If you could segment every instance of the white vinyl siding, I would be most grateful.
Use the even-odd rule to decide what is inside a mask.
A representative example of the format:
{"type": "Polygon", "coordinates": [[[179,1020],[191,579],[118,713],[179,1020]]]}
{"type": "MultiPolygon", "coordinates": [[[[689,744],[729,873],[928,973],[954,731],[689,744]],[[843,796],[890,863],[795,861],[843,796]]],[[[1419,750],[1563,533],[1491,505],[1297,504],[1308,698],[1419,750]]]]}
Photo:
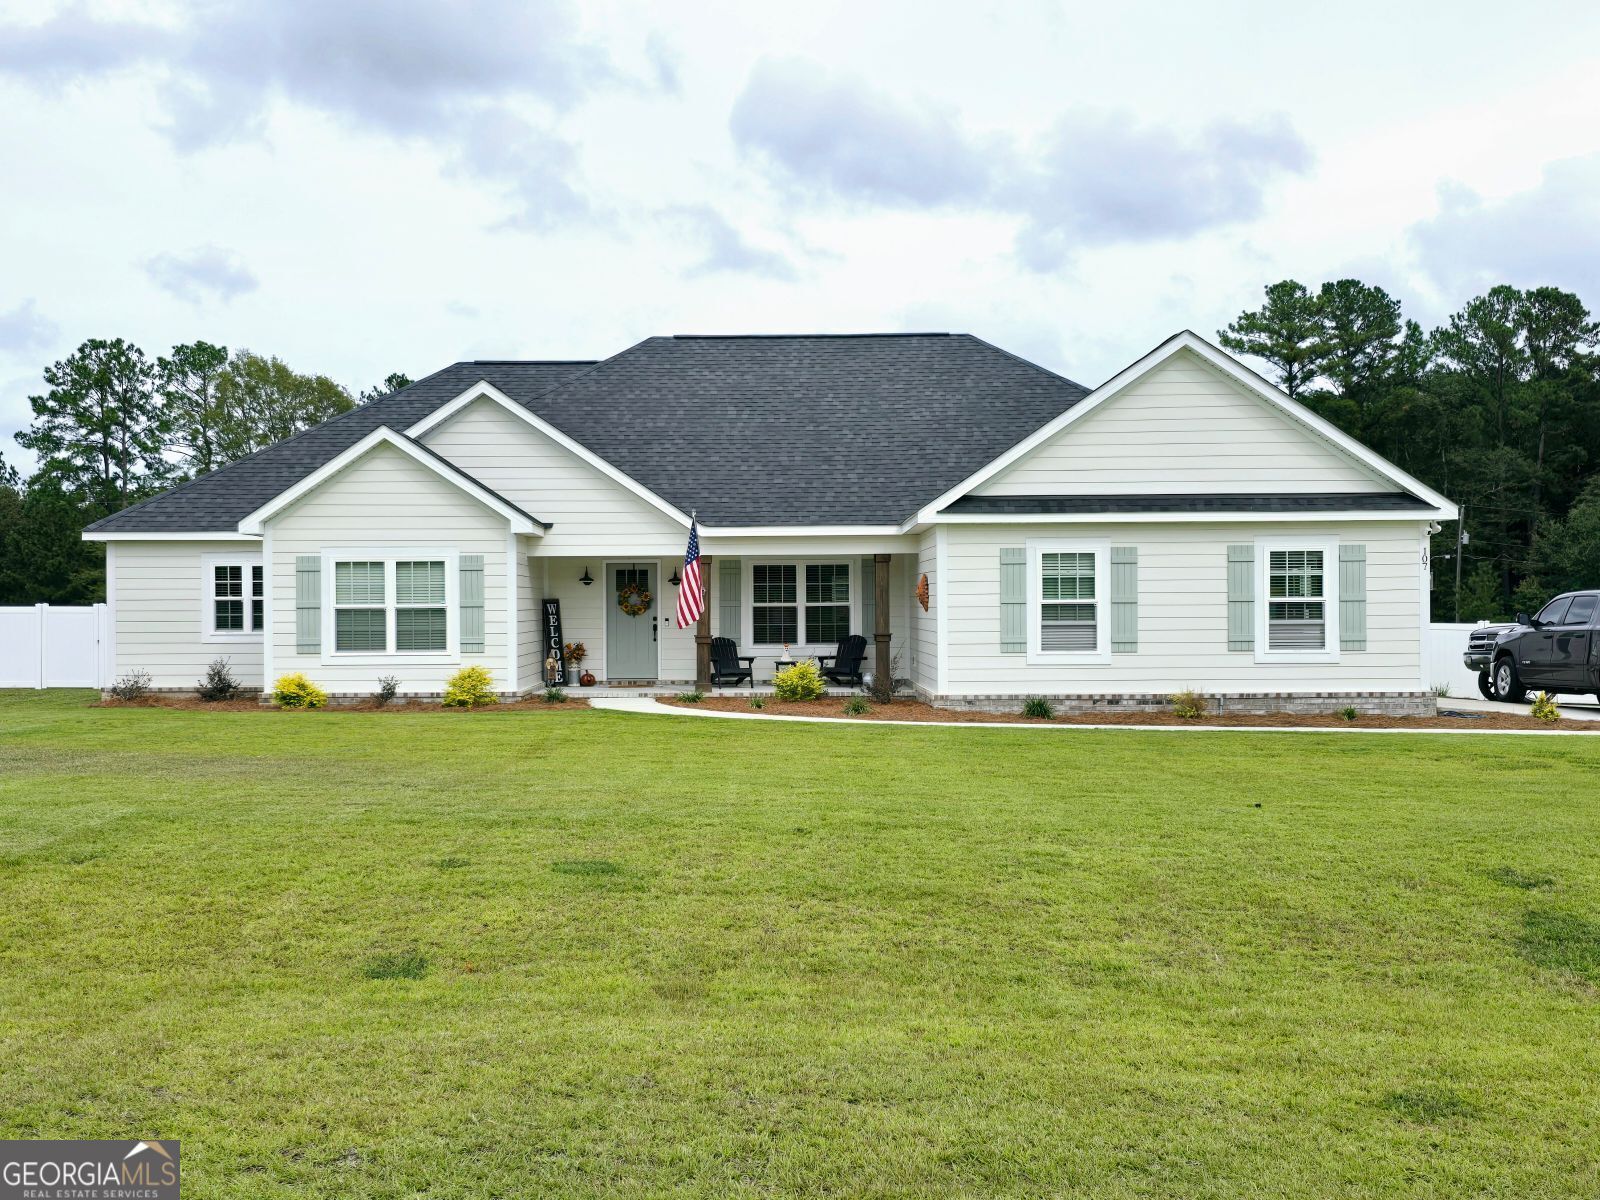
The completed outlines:
{"type": "Polygon", "coordinates": [[[1193,353],[1179,352],[974,490],[976,495],[1021,495],[1332,492],[1392,492],[1398,489],[1320,436],[1218,372],[1193,353]]]}
{"type": "Polygon", "coordinates": [[[236,677],[246,686],[259,687],[262,679],[262,634],[246,632],[218,635],[211,631],[215,584],[215,563],[260,563],[260,545],[237,542],[174,541],[127,542],[117,543],[111,605],[114,611],[115,641],[114,676],[141,669],[150,673],[153,688],[191,690],[213,658],[225,657],[236,677]]]}
{"type": "MultiPolygon", "coordinates": [[[[1292,535],[1282,527],[1222,523],[1116,524],[1072,526],[1070,542],[1094,540],[1138,549],[1139,652],[1113,655],[1108,663],[1038,662],[1033,655],[1001,654],[1000,550],[1040,540],[1039,525],[947,526],[946,575],[934,590],[935,603],[948,605],[944,695],[1165,694],[1188,687],[1209,692],[1417,691],[1421,688],[1421,650],[1425,621],[1424,524],[1412,521],[1363,523],[1358,526],[1308,522],[1292,535]],[[1263,660],[1228,650],[1228,545],[1281,538],[1281,545],[1320,546],[1325,553],[1327,638],[1336,639],[1335,567],[1340,539],[1365,544],[1367,652],[1339,654],[1336,640],[1312,662],[1302,655],[1263,660]]],[[[1261,573],[1267,549],[1257,548],[1261,573]]],[[[1266,609],[1263,584],[1257,609],[1266,609]]]]}
{"type": "MultiPolygon", "coordinates": [[[[272,519],[267,529],[272,555],[270,575],[274,675],[300,671],[335,694],[368,694],[376,689],[379,676],[396,675],[403,693],[437,694],[460,665],[482,665],[492,672],[497,690],[512,692],[518,682],[507,677],[512,631],[507,625],[509,532],[506,519],[393,447],[379,446],[272,519]],[[484,592],[484,652],[459,653],[451,612],[446,652],[337,651],[337,603],[337,562],[377,562],[386,564],[382,596],[385,647],[396,644],[390,616],[397,611],[393,563],[442,562],[449,609],[455,606],[461,555],[482,555],[484,592]],[[301,554],[321,559],[324,602],[321,647],[317,653],[299,653],[296,640],[295,566],[301,554]]],[[[366,604],[346,600],[349,608],[378,607],[369,578],[366,604]]],[[[407,619],[430,627],[407,635],[431,637],[432,615],[407,619]]],[[[414,607],[435,609],[428,590],[414,607]]],[[[425,588],[431,589],[437,577],[431,567],[425,571],[425,588]]],[[[376,632],[367,633],[367,642],[377,642],[376,632]]]]}
{"type": "Polygon", "coordinates": [[[423,442],[469,475],[536,518],[553,526],[537,542],[539,555],[603,555],[619,561],[636,554],[641,560],[661,556],[682,558],[688,534],[686,527],[491,400],[478,400],[422,436],[423,442]]]}
{"type": "Polygon", "coordinates": [[[914,656],[913,669],[910,673],[917,687],[926,693],[937,692],[938,642],[936,612],[941,598],[937,567],[936,531],[929,529],[922,534],[917,556],[913,562],[908,581],[909,611],[911,615],[914,656]],[[929,580],[930,608],[925,612],[915,595],[920,578],[925,575],[929,580]]]}

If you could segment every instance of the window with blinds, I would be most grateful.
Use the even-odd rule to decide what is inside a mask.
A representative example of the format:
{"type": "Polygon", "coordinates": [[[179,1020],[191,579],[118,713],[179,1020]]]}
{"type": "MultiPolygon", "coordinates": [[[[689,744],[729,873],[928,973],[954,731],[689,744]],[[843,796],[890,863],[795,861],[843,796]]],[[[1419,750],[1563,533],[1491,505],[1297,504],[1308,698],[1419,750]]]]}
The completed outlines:
{"type": "Polygon", "coordinates": [[[1098,648],[1099,601],[1096,588],[1096,554],[1087,552],[1046,552],[1040,555],[1040,650],[1046,653],[1094,653],[1098,648]]]}
{"type": "Polygon", "coordinates": [[[264,624],[264,578],[262,564],[234,563],[216,563],[211,569],[212,633],[240,634],[262,631],[264,624]]]}
{"type": "Polygon", "coordinates": [[[339,652],[387,652],[387,623],[385,563],[377,561],[354,561],[335,563],[335,649],[339,652]]]}
{"type": "Polygon", "coordinates": [[[440,652],[447,649],[445,563],[441,561],[402,561],[395,564],[395,639],[397,652],[440,652]]]}
{"type": "Polygon", "coordinates": [[[1268,564],[1268,586],[1267,641],[1269,650],[1321,650],[1326,648],[1326,621],[1324,579],[1324,552],[1320,550],[1270,550],[1268,564]]]}
{"type": "Polygon", "coordinates": [[[836,644],[851,633],[851,574],[849,562],[824,562],[816,563],[756,563],[751,566],[751,637],[755,645],[775,646],[802,643],[817,646],[836,644]]]}

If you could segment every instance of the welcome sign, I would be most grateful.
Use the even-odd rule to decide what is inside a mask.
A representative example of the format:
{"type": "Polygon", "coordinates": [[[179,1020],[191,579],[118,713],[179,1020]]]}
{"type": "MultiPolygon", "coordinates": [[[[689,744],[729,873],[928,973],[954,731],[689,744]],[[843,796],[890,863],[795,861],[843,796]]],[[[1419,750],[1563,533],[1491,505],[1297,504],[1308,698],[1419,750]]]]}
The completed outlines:
{"type": "Polygon", "coordinates": [[[547,598],[543,600],[545,680],[547,686],[565,686],[568,682],[565,665],[564,645],[559,598],[547,598]]]}

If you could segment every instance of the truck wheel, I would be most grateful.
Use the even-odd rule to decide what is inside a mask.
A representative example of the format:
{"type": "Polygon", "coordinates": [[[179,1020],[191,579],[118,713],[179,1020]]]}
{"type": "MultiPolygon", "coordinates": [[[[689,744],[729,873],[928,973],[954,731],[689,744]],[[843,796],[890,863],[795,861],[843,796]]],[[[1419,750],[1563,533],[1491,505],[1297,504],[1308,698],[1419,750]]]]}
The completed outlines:
{"type": "Polygon", "coordinates": [[[1495,699],[1502,702],[1517,703],[1525,703],[1528,698],[1528,692],[1521,682],[1514,661],[1510,655],[1504,655],[1495,661],[1492,672],[1492,689],[1495,699]]]}
{"type": "Polygon", "coordinates": [[[1496,699],[1492,688],[1490,671],[1486,669],[1477,674],[1477,686],[1480,693],[1485,699],[1492,700],[1496,699]]]}

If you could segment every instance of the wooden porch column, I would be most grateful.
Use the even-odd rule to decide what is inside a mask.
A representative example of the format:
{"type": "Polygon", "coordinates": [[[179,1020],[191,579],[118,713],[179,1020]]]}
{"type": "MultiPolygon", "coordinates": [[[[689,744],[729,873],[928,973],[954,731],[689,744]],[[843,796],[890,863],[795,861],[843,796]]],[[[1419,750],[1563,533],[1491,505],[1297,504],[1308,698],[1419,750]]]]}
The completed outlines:
{"type": "Polygon", "coordinates": [[[894,688],[892,673],[890,640],[890,554],[876,554],[875,559],[874,602],[876,655],[874,673],[874,698],[882,704],[892,700],[894,688]]]}
{"type": "Polygon", "coordinates": [[[696,689],[703,692],[709,691],[711,687],[711,671],[710,646],[712,638],[709,596],[712,559],[711,555],[701,555],[699,561],[701,569],[703,602],[702,611],[697,621],[695,638],[696,648],[696,689]]]}

